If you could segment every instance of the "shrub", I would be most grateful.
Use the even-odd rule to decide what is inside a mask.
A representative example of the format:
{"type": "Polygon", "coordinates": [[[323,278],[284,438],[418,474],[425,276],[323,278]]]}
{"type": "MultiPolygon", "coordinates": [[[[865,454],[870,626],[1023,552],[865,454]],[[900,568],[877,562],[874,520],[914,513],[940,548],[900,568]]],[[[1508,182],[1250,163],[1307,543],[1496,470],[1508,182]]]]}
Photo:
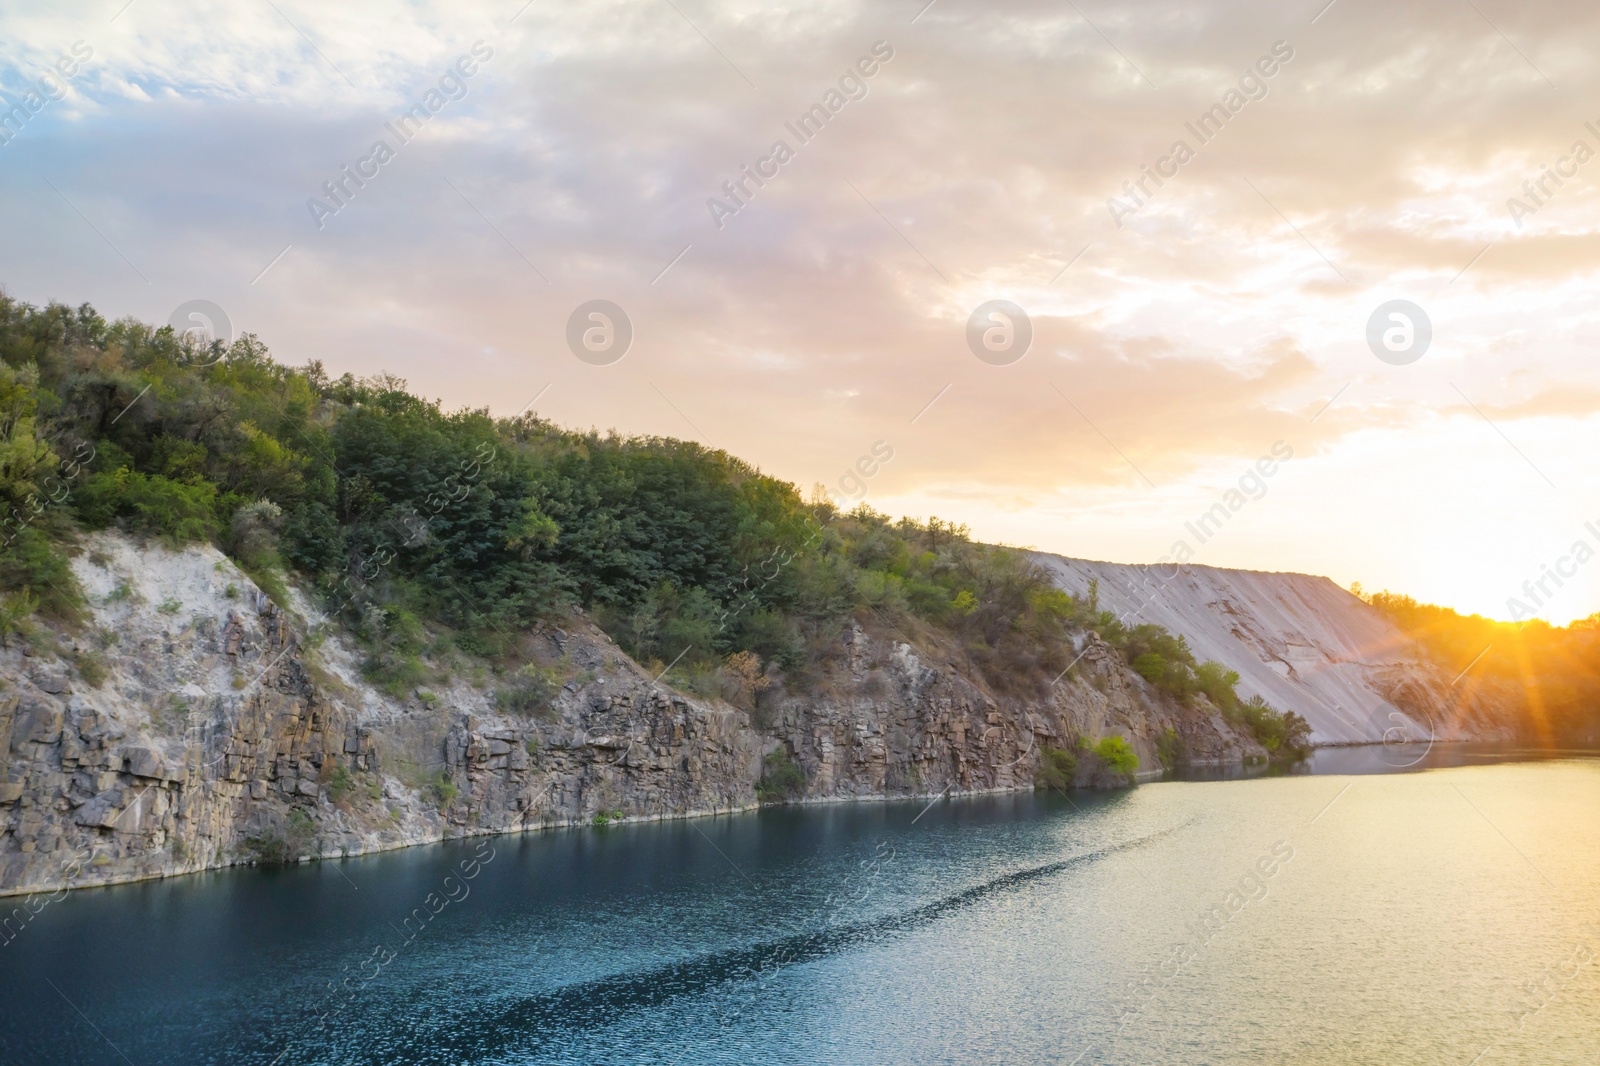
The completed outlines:
{"type": "MultiPolygon", "coordinates": [[[[366,653],[362,663],[362,675],[395,700],[407,699],[430,678],[430,672],[421,655],[428,646],[428,635],[419,617],[411,610],[395,601],[384,605],[366,601],[356,618],[356,636],[366,653]]],[[[414,590],[404,588],[393,591],[396,599],[409,597],[414,590]]]]}
{"type": "Polygon", "coordinates": [[[432,786],[438,806],[442,810],[448,809],[458,794],[458,788],[451,779],[447,770],[440,770],[432,782],[432,786]]]}
{"type": "Polygon", "coordinates": [[[1239,704],[1229,718],[1237,724],[1243,724],[1267,751],[1273,760],[1297,761],[1309,756],[1311,727],[1305,719],[1294,712],[1280,712],[1271,707],[1261,696],[1257,695],[1239,704]]]}
{"type": "Polygon", "coordinates": [[[681,664],[674,672],[677,676],[676,687],[685,688],[704,699],[712,699],[720,694],[722,685],[720,672],[717,666],[709,663],[697,662],[690,664],[681,664]]]}
{"type": "Polygon", "coordinates": [[[301,808],[295,808],[290,813],[285,826],[278,830],[246,838],[244,845],[245,851],[252,861],[262,865],[279,865],[298,862],[300,857],[315,841],[317,829],[316,822],[308,812],[301,808]]]}
{"type": "Polygon", "coordinates": [[[756,787],[757,797],[762,802],[781,802],[796,798],[802,794],[806,785],[806,777],[802,768],[794,762],[787,750],[781,747],[768,755],[764,761],[762,776],[756,787]]]}
{"type": "Polygon", "coordinates": [[[1102,764],[1112,771],[1132,779],[1138,768],[1139,760],[1126,739],[1113,735],[1101,739],[1092,750],[1102,764]]]}
{"type": "Polygon", "coordinates": [[[1064,790],[1072,785],[1077,769],[1077,758],[1072,751],[1044,746],[1041,750],[1040,764],[1035,774],[1035,787],[1064,790]]]}
{"type": "Polygon", "coordinates": [[[1153,684],[1160,682],[1165,675],[1167,666],[1166,660],[1156,652],[1147,652],[1136,657],[1131,664],[1132,668],[1147,681],[1153,684]]]}
{"type": "Polygon", "coordinates": [[[338,804],[355,788],[356,783],[352,775],[346,766],[339,764],[334,767],[327,786],[329,796],[333,803],[338,804]]]}
{"type": "Polygon", "coordinates": [[[283,837],[276,834],[260,834],[246,837],[243,847],[250,861],[263,866],[283,865],[290,860],[290,854],[283,837]]]}
{"type": "Polygon", "coordinates": [[[1183,741],[1175,729],[1168,727],[1157,741],[1157,752],[1159,760],[1164,769],[1170,770],[1185,760],[1186,754],[1183,741]]]}
{"type": "Polygon", "coordinates": [[[40,600],[25,587],[13,594],[0,596],[0,648],[8,647],[9,637],[13,634],[26,636],[30,627],[27,621],[39,608],[40,600]]]}
{"type": "Polygon", "coordinates": [[[1238,700],[1235,687],[1240,680],[1240,675],[1219,662],[1209,661],[1198,666],[1195,670],[1197,687],[1219,711],[1228,712],[1237,706],[1238,700]]]}
{"type": "Polygon", "coordinates": [[[65,554],[38,528],[27,528],[15,536],[10,543],[0,547],[0,593],[24,590],[37,601],[36,611],[59,621],[81,620],[82,592],[65,554]]]}
{"type": "Polygon", "coordinates": [[[284,574],[277,566],[265,564],[247,564],[241,561],[240,568],[274,603],[281,607],[288,608],[292,606],[292,601],[284,574]]]}
{"type": "Polygon", "coordinates": [[[553,669],[528,662],[512,675],[511,682],[496,693],[496,703],[501,710],[513,714],[548,718],[553,716],[555,698],[561,687],[560,675],[553,669]]]}
{"type": "Polygon", "coordinates": [[[231,554],[243,564],[253,568],[267,567],[274,568],[281,565],[278,553],[278,532],[282,528],[283,510],[278,504],[270,500],[256,500],[238,508],[234,513],[229,530],[229,546],[231,554]]]}
{"type": "Polygon", "coordinates": [[[160,474],[146,474],[123,466],[114,470],[95,473],[85,477],[76,501],[79,513],[89,525],[99,527],[107,525],[117,518],[125,519],[134,531],[163,537],[179,543],[214,538],[219,528],[216,514],[217,486],[200,478],[189,482],[173,480],[160,474]]]}
{"type": "Polygon", "coordinates": [[[747,710],[753,709],[760,694],[770,687],[771,681],[765,675],[760,657],[753,652],[743,651],[728,656],[724,661],[721,671],[721,695],[732,704],[747,710]]]}
{"type": "Polygon", "coordinates": [[[97,688],[104,684],[108,675],[108,671],[104,660],[98,653],[91,651],[85,651],[77,654],[75,658],[75,665],[80,676],[87,685],[97,688]]]}

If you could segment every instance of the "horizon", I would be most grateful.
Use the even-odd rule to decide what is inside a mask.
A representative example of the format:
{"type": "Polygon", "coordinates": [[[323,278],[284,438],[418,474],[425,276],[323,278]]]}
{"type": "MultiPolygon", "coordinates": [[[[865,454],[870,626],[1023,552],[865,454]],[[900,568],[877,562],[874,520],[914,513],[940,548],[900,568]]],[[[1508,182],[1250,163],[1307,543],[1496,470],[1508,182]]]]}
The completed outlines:
{"type": "Polygon", "coordinates": [[[750,7],[422,5],[382,22],[362,7],[171,10],[119,0],[101,10],[1,12],[0,96],[28,111],[0,140],[0,280],[17,301],[90,303],[105,316],[254,333],[287,366],[320,359],[332,376],[390,371],[446,405],[702,442],[809,492],[813,483],[892,516],[935,516],[969,526],[974,538],[1083,559],[1150,565],[1177,554],[1196,566],[1314,574],[1510,622],[1514,600],[1561,626],[1600,611],[1599,515],[1583,511],[1600,482],[1572,443],[1600,415],[1600,378],[1589,364],[1599,116],[1578,105],[1595,76],[1577,43],[1600,15],[1574,6],[1434,16],[1319,2],[1288,12],[1257,3],[1169,4],[1137,14],[1026,3],[995,13],[921,0],[885,12],[843,3],[791,13],[750,7]]]}

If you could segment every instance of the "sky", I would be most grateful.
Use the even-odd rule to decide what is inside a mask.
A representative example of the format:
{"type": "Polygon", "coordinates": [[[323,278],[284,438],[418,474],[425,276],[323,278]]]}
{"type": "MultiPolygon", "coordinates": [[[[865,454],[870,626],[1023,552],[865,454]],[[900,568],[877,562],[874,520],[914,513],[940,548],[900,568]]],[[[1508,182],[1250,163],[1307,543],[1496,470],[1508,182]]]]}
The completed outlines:
{"type": "Polygon", "coordinates": [[[786,480],[896,515],[941,515],[985,539],[1094,559],[1310,572],[1488,615],[1565,621],[1600,611],[1600,469],[1592,460],[1600,408],[1595,277],[1600,263],[1600,9],[1580,2],[1473,0],[1259,2],[894,0],[784,4],[674,0],[312,4],[306,0],[23,2],[0,7],[0,288],[17,300],[92,304],[104,315],[164,323],[189,301],[206,300],[290,365],[320,359],[332,374],[392,372],[446,405],[535,412],[560,424],[703,440],[786,480]]]}

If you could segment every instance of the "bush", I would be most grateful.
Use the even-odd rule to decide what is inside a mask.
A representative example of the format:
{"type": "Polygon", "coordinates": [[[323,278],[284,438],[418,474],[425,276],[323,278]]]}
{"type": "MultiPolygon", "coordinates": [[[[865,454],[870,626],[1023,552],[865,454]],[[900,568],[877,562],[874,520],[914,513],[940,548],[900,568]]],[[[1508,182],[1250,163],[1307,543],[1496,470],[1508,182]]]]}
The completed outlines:
{"type": "Polygon", "coordinates": [[[554,708],[553,702],[561,687],[559,674],[550,668],[528,663],[515,672],[509,684],[496,693],[496,705],[503,711],[517,715],[549,718],[553,716],[554,708]]]}
{"type": "Polygon", "coordinates": [[[1073,752],[1046,746],[1041,749],[1041,762],[1035,773],[1035,786],[1050,789],[1064,790],[1072,785],[1077,771],[1077,759],[1073,752]]]}
{"type": "Polygon", "coordinates": [[[1158,758],[1163,768],[1169,771],[1185,760],[1186,756],[1185,746],[1182,739],[1174,728],[1168,727],[1157,740],[1157,750],[1158,758]]]}
{"type": "Polygon", "coordinates": [[[362,665],[363,675],[393,698],[405,699],[428,679],[429,672],[420,656],[428,641],[420,619],[406,607],[392,603],[386,606],[368,603],[359,620],[357,634],[367,653],[362,665]]]}
{"type": "Polygon", "coordinates": [[[280,865],[298,862],[300,857],[315,842],[317,826],[311,815],[303,809],[295,808],[290,812],[286,826],[278,831],[247,837],[244,843],[245,852],[252,861],[262,865],[280,865]]]}
{"type": "Polygon", "coordinates": [[[0,648],[9,647],[8,641],[11,634],[27,635],[30,627],[27,621],[39,608],[40,600],[25,587],[16,593],[0,596],[0,648]]]}
{"type": "Polygon", "coordinates": [[[245,566],[252,568],[276,568],[282,564],[278,554],[278,535],[283,523],[283,510],[278,504],[270,500],[256,500],[242,506],[235,511],[230,524],[229,539],[229,552],[245,566]]]}
{"type": "Polygon", "coordinates": [[[1235,723],[1244,725],[1275,761],[1298,761],[1310,755],[1311,727],[1305,719],[1294,712],[1278,712],[1257,695],[1239,704],[1230,717],[1235,723]]]}
{"type": "Polygon", "coordinates": [[[24,591],[37,602],[34,610],[58,621],[81,620],[82,592],[66,555],[38,528],[28,528],[17,534],[9,544],[0,549],[0,592],[24,591]]]}
{"type": "Polygon", "coordinates": [[[781,802],[796,798],[803,794],[806,784],[806,776],[801,767],[794,762],[785,748],[780,748],[767,756],[764,762],[762,778],[756,786],[757,798],[762,802],[781,802]]]}
{"type": "Polygon", "coordinates": [[[1219,711],[1228,712],[1237,706],[1238,700],[1235,688],[1240,680],[1240,675],[1219,662],[1209,661],[1198,666],[1195,671],[1197,687],[1219,711]]]}
{"type": "Polygon", "coordinates": [[[458,788],[451,779],[447,770],[440,770],[432,782],[432,786],[438,806],[442,810],[448,809],[458,794],[458,788]]]}
{"type": "Polygon", "coordinates": [[[108,675],[108,671],[102,656],[92,651],[85,651],[77,654],[75,658],[75,665],[80,676],[88,686],[97,688],[103,685],[108,675]]]}
{"type": "Polygon", "coordinates": [[[753,652],[743,651],[729,656],[725,659],[721,670],[720,683],[722,697],[731,703],[746,710],[753,710],[760,695],[770,687],[771,682],[764,674],[760,657],[753,652]]]}
{"type": "Polygon", "coordinates": [[[340,804],[349,793],[353,791],[356,785],[354,778],[346,766],[339,764],[334,767],[328,783],[327,790],[331,801],[336,805],[340,804]]]}
{"type": "Polygon", "coordinates": [[[1093,748],[1094,754],[1106,768],[1131,780],[1139,767],[1139,760],[1126,739],[1119,736],[1109,736],[1101,739],[1093,748]]]}
{"type": "Polygon", "coordinates": [[[1167,664],[1165,659],[1156,652],[1147,652],[1136,657],[1131,664],[1133,669],[1148,682],[1155,684],[1161,681],[1166,673],[1167,664]]]}
{"type": "Polygon", "coordinates": [[[146,474],[124,467],[92,474],[86,477],[77,498],[77,510],[88,524],[98,527],[107,525],[117,518],[125,519],[133,531],[162,537],[179,543],[214,538],[219,528],[216,513],[217,485],[200,479],[190,482],[176,481],[159,474],[146,474]]]}

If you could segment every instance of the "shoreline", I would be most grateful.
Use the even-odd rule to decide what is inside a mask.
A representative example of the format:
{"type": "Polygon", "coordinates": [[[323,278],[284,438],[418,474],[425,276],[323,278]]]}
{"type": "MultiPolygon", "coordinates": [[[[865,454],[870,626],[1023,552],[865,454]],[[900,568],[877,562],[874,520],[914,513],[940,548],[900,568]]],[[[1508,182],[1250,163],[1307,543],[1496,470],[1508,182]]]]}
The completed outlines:
{"type": "MultiPolygon", "coordinates": [[[[628,815],[610,820],[606,825],[629,825],[684,821],[746,814],[767,807],[802,807],[844,804],[931,801],[938,800],[1037,792],[1035,784],[1022,785],[968,790],[947,789],[939,792],[887,793],[809,797],[781,803],[745,803],[673,813],[628,815]]],[[[561,829],[599,828],[592,819],[558,819],[507,829],[482,828],[412,840],[341,849],[335,853],[303,855],[286,867],[362,857],[459,840],[516,836],[561,829]]],[[[256,860],[242,859],[238,862],[156,870],[70,884],[49,884],[23,888],[0,888],[0,899],[22,898],[63,892],[115,887],[261,865],[256,860]]],[[[1545,748],[1517,746],[1509,749],[1505,754],[1600,756],[1600,748],[1545,748]]],[[[1136,772],[1136,786],[1172,778],[1172,772],[1163,768],[1136,772]]],[[[1333,743],[1313,746],[1313,757],[1317,750],[1386,747],[1380,742],[1333,743]]],[[[1414,743],[1437,746],[1498,745],[1507,741],[1455,740],[1414,743]]],[[[1212,768],[1239,765],[1212,761],[1185,765],[1212,768]]],[[[1087,789],[1075,791],[1110,792],[1119,789],[1087,789]]],[[[1245,776],[1221,780],[1247,780],[1245,776]]],[[[1203,779],[1189,783],[1214,783],[1203,779]]]]}

